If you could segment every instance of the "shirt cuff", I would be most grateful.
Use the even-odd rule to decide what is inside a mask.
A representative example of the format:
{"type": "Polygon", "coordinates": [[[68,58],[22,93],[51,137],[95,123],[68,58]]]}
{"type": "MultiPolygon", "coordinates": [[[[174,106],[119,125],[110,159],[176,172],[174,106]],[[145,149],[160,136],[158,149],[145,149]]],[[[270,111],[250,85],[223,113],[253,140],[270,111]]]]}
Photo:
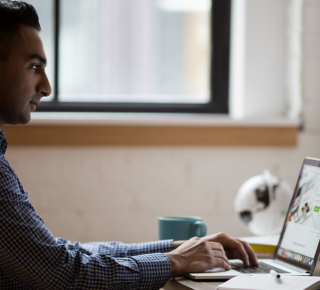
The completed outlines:
{"type": "Polygon", "coordinates": [[[138,265],[140,271],[141,277],[141,289],[158,289],[164,286],[168,280],[170,276],[171,272],[171,264],[168,258],[164,254],[161,253],[149,254],[130,257],[135,260],[138,265]]]}

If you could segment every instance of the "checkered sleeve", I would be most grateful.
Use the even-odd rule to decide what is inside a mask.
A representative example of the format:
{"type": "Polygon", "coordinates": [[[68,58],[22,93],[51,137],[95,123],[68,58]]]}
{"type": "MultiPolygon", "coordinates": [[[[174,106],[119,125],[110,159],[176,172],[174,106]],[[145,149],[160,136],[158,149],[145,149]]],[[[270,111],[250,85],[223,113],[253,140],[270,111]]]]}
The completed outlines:
{"type": "Polygon", "coordinates": [[[24,191],[18,179],[9,164],[0,155],[0,285],[0,289],[108,289],[159,289],[164,285],[169,277],[171,270],[170,262],[162,252],[170,251],[173,241],[164,241],[129,245],[116,242],[106,243],[73,244],[66,240],[54,237],[46,227],[41,217],[37,215],[29,200],[28,193],[24,191]]]}
{"type": "Polygon", "coordinates": [[[78,243],[71,244],[69,241],[59,238],[58,239],[59,243],[63,243],[70,249],[80,249],[85,252],[92,253],[99,253],[104,254],[115,257],[123,257],[140,255],[147,254],[160,253],[164,253],[169,252],[173,250],[173,240],[154,241],[154,242],[126,244],[119,242],[95,242],[82,244],[78,243]]]}

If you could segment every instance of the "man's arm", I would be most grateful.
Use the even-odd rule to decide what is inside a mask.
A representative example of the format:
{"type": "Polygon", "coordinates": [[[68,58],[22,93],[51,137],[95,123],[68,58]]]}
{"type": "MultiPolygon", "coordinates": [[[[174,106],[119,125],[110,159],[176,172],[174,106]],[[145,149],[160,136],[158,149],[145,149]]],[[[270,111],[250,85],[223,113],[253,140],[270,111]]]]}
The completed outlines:
{"type": "Polygon", "coordinates": [[[71,250],[78,249],[84,252],[93,253],[98,253],[103,254],[114,257],[124,257],[142,255],[146,254],[161,253],[165,253],[173,250],[173,240],[153,241],[155,242],[139,243],[127,244],[119,242],[93,242],[81,244],[79,243],[70,244],[72,243],[63,239],[59,238],[59,242],[65,244],[67,248],[71,250]]]}
{"type": "Polygon", "coordinates": [[[245,242],[230,236],[224,233],[219,233],[213,235],[207,236],[200,239],[196,238],[186,241],[176,241],[168,240],[137,244],[124,244],[119,242],[95,243],[82,244],[82,247],[92,252],[97,252],[119,257],[132,256],[160,252],[165,253],[166,257],[170,260],[171,266],[171,272],[170,277],[182,276],[189,272],[201,272],[214,267],[222,267],[226,269],[231,268],[227,259],[242,259],[245,265],[259,265],[255,254],[251,247],[245,242]]]}

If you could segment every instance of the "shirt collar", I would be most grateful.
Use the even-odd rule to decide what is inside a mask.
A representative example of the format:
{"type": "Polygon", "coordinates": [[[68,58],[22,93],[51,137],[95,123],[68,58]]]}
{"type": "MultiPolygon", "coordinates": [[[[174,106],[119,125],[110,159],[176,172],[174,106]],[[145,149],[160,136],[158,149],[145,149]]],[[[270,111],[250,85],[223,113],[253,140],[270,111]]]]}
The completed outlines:
{"type": "Polygon", "coordinates": [[[4,155],[6,151],[8,145],[6,139],[4,137],[4,133],[0,128],[0,153],[4,155]]]}

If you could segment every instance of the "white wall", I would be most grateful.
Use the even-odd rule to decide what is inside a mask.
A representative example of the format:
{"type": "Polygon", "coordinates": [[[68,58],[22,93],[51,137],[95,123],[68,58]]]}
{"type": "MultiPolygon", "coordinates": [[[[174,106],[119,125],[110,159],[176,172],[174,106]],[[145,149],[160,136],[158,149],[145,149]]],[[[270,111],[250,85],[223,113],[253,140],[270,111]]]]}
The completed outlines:
{"type": "MultiPolygon", "coordinates": [[[[217,147],[171,148],[162,147],[156,148],[110,148],[29,148],[9,147],[6,156],[20,178],[25,188],[29,192],[31,201],[54,235],[84,242],[94,240],[121,240],[125,242],[137,242],[157,239],[157,217],[163,215],[199,215],[203,217],[208,226],[209,232],[225,231],[236,236],[248,235],[239,225],[234,217],[232,202],[239,187],[245,180],[267,168],[274,174],[288,181],[294,187],[302,160],[304,156],[320,157],[320,130],[319,126],[320,92],[320,0],[305,0],[303,11],[303,26],[302,49],[303,53],[302,74],[304,131],[300,133],[298,146],[294,148],[221,148],[217,147]]],[[[256,60],[259,48],[253,49],[256,44],[251,38],[252,48],[247,50],[247,62],[246,87],[249,88],[247,100],[262,106],[266,102],[275,101],[275,111],[285,107],[286,103],[282,97],[284,90],[280,84],[285,78],[284,66],[281,61],[278,66],[256,60]],[[275,77],[280,80],[274,85],[269,81],[275,77]],[[281,98],[279,108],[275,98],[281,98]],[[256,80],[250,78],[256,75],[256,80]]],[[[261,9],[269,13],[278,29],[284,32],[282,17],[285,7],[281,11],[274,13],[275,0],[249,0],[248,5],[248,20],[252,25],[262,17],[261,9]],[[266,2],[271,2],[270,7],[265,7],[266,2]]],[[[271,49],[271,53],[284,53],[283,42],[277,35],[272,41],[276,47],[281,46],[278,52],[271,49]]],[[[251,26],[248,36],[258,32],[251,26]]],[[[266,29],[262,34],[268,33],[266,29]]]]}
{"type": "Polygon", "coordinates": [[[288,13],[287,14],[288,1],[284,0],[247,0],[246,23],[246,61],[245,72],[246,76],[245,87],[245,116],[285,116],[287,108],[286,90],[286,71],[287,59],[286,55],[288,38],[287,35],[288,13]]]}
{"type": "Polygon", "coordinates": [[[288,45],[295,35],[300,33],[291,30],[290,20],[296,21],[296,16],[291,12],[290,8],[298,5],[292,0],[232,0],[232,23],[231,28],[232,36],[231,41],[232,45],[231,54],[231,83],[230,87],[231,97],[230,108],[232,116],[236,118],[250,117],[285,117],[289,114],[290,100],[288,94],[292,92],[288,90],[287,84],[288,76],[287,74],[288,65],[295,61],[299,61],[299,59],[289,59],[288,54],[289,50],[288,45]]]}

